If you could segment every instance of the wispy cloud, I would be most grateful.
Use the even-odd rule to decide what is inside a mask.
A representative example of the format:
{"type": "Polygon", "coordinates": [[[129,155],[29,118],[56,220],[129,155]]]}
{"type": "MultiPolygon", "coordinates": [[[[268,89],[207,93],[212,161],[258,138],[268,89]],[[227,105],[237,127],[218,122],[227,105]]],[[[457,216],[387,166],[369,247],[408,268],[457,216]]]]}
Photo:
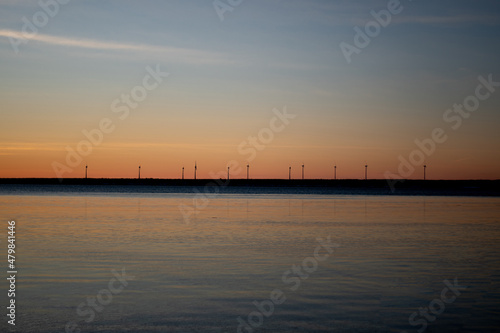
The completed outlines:
{"type": "Polygon", "coordinates": [[[37,33],[30,36],[25,36],[21,33],[13,30],[0,29],[0,37],[5,37],[8,42],[10,38],[17,39],[23,39],[27,41],[35,41],[51,45],[91,50],[112,51],[128,51],[164,54],[168,60],[177,60],[182,62],[203,63],[226,63],[231,61],[226,55],[219,53],[208,51],[193,49],[165,46],[143,44],[121,43],[117,42],[103,41],[92,39],[71,38],[67,37],[55,36],[37,33]]]}
{"type": "Polygon", "coordinates": [[[25,142],[13,142],[9,143],[0,143],[0,156],[4,155],[16,155],[21,153],[32,152],[61,151],[61,145],[53,143],[45,143],[33,142],[29,143],[25,142]]]}
{"type": "MultiPolygon", "coordinates": [[[[217,144],[195,143],[159,143],[145,142],[143,143],[106,143],[98,148],[104,150],[114,149],[112,150],[121,149],[146,149],[150,148],[155,149],[167,148],[174,149],[192,149],[226,147],[234,148],[235,144],[217,144]]],[[[12,142],[8,143],[0,143],[0,155],[5,155],[30,151],[64,151],[66,146],[71,146],[75,144],[74,142],[47,142],[43,143],[37,142],[12,142]]]]}

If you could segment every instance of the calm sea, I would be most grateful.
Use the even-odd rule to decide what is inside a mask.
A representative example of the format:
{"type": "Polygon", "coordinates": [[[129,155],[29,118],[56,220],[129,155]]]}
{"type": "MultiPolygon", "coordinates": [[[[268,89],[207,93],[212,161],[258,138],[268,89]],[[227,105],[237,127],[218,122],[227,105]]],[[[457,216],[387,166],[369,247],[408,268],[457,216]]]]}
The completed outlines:
{"type": "Polygon", "coordinates": [[[207,197],[190,189],[163,191],[139,191],[102,187],[98,190],[79,188],[55,191],[33,186],[15,187],[0,188],[0,245],[4,260],[0,296],[1,311],[0,332],[343,332],[494,332],[500,330],[500,197],[451,197],[340,195],[283,190],[224,193],[207,197]],[[16,220],[16,326],[8,325],[7,223],[16,220]]]}

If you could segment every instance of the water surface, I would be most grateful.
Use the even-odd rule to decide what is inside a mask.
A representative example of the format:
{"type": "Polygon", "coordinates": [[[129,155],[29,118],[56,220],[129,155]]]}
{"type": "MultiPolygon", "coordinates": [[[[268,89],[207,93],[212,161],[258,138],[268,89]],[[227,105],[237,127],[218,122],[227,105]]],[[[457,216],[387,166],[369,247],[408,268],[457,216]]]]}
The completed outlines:
{"type": "MultiPolygon", "coordinates": [[[[468,287],[427,326],[426,332],[494,332],[500,325],[500,198],[469,197],[360,196],[304,194],[255,194],[241,193],[221,194],[204,201],[193,201],[193,193],[61,193],[46,192],[27,195],[0,195],[0,210],[3,223],[1,243],[5,252],[7,220],[17,220],[18,308],[16,332],[64,332],[67,322],[75,322],[83,332],[237,332],[239,316],[244,320],[258,308],[252,303],[268,300],[273,289],[281,290],[287,300],[275,306],[272,315],[263,317],[255,332],[414,332],[423,325],[410,325],[409,316],[440,296],[447,279],[468,287]],[[292,291],[293,284],[282,280],[284,273],[313,255],[320,239],[328,238],[339,245],[328,257],[292,291]],[[88,314],[77,313],[78,306],[107,288],[116,270],[135,277],[87,324],[88,314]],[[186,221],[178,206],[192,207],[197,202],[196,212],[186,221]]],[[[8,329],[4,319],[0,324],[1,331],[8,329]]],[[[7,298],[3,296],[0,301],[3,307],[7,298]]]]}

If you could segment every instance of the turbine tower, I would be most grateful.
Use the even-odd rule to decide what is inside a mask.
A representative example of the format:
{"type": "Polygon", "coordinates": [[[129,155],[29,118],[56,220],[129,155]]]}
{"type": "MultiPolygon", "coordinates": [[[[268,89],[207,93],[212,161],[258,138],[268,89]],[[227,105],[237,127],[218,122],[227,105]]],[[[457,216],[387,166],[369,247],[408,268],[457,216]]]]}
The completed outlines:
{"type": "Polygon", "coordinates": [[[227,170],[227,180],[231,179],[230,178],[230,168],[228,165],[227,170]]]}
{"type": "Polygon", "coordinates": [[[289,180],[291,180],[291,166],[289,166],[289,180]]]}
{"type": "Polygon", "coordinates": [[[182,167],[182,180],[184,180],[184,167],[182,167]]]}
{"type": "Polygon", "coordinates": [[[365,161],[365,180],[367,180],[367,170],[368,166],[365,161]]]}
{"type": "Polygon", "coordinates": [[[138,169],[138,179],[142,178],[141,177],[141,166],[139,166],[138,169]]]}
{"type": "Polygon", "coordinates": [[[247,180],[249,180],[249,167],[250,167],[248,163],[247,165],[247,180]]]}
{"type": "Polygon", "coordinates": [[[85,168],[85,179],[87,179],[87,175],[88,165],[86,165],[85,168]]]}
{"type": "Polygon", "coordinates": [[[423,175],[424,177],[423,178],[425,182],[426,179],[426,169],[427,165],[424,165],[423,167],[424,171],[423,175]]]}
{"type": "Polygon", "coordinates": [[[304,180],[304,162],[302,165],[302,180],[304,180]]]}
{"type": "Polygon", "coordinates": [[[196,180],[197,167],[197,163],[195,160],[194,173],[194,179],[196,180]]]}
{"type": "Polygon", "coordinates": [[[337,167],[335,163],[334,168],[334,180],[338,179],[337,178],[337,167]]]}

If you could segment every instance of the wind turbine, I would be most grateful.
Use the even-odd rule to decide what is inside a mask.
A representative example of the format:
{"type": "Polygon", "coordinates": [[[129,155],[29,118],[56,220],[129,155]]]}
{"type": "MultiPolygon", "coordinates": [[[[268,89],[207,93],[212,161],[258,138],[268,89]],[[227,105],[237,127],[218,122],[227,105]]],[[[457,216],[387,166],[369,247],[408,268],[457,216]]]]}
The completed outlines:
{"type": "Polygon", "coordinates": [[[368,166],[366,162],[365,163],[365,180],[367,180],[367,170],[368,166]]]}
{"type": "Polygon", "coordinates": [[[196,180],[197,167],[197,163],[195,160],[194,173],[194,179],[196,180]]]}
{"type": "Polygon", "coordinates": [[[291,180],[291,166],[289,166],[289,180],[291,180]]]}
{"type": "Polygon", "coordinates": [[[249,180],[249,167],[250,167],[248,163],[247,164],[247,180],[249,180]]]}
{"type": "Polygon", "coordinates": [[[302,180],[304,180],[304,162],[302,165],[302,180]]]}
{"type": "Polygon", "coordinates": [[[141,166],[139,166],[138,169],[138,179],[140,179],[141,175],[141,166]]]}

